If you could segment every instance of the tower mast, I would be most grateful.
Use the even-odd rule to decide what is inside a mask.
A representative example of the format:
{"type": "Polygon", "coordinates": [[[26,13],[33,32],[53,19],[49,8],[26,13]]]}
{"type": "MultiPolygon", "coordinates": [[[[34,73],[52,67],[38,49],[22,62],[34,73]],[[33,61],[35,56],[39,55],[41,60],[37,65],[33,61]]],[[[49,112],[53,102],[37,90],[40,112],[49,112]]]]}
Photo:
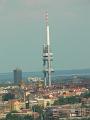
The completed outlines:
{"type": "Polygon", "coordinates": [[[51,63],[53,59],[53,54],[51,53],[50,46],[50,36],[49,29],[48,18],[48,14],[47,11],[45,15],[46,25],[46,34],[47,38],[46,36],[46,41],[43,47],[43,65],[44,69],[43,74],[44,72],[44,79],[45,85],[46,87],[48,82],[48,86],[51,87],[51,73],[54,71],[51,66],[51,63]]]}

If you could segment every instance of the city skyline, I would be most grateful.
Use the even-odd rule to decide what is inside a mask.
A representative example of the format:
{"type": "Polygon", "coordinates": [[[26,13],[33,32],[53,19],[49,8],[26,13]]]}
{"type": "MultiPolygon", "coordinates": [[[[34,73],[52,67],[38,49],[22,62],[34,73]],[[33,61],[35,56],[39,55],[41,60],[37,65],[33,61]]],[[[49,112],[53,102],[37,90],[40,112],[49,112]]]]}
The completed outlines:
{"type": "Polygon", "coordinates": [[[42,55],[43,41],[46,39],[44,14],[46,10],[48,10],[49,16],[50,35],[51,47],[54,54],[54,61],[53,65],[55,69],[61,69],[59,70],[68,69],[73,69],[90,68],[90,57],[89,53],[90,49],[89,45],[90,43],[90,34],[89,36],[90,28],[90,13],[89,15],[90,8],[90,4],[89,0],[57,0],[52,1],[50,0],[15,0],[16,1],[8,0],[0,0],[0,73],[2,72],[6,72],[11,71],[16,68],[20,68],[24,71],[41,71],[42,69],[42,55]]]}

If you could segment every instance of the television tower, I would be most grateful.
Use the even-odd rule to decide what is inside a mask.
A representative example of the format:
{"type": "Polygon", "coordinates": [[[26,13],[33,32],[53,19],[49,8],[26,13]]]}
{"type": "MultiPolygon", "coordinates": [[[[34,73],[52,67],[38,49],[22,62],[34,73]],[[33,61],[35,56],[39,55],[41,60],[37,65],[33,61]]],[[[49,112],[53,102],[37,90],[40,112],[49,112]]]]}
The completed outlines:
{"type": "Polygon", "coordinates": [[[47,11],[45,15],[46,23],[46,39],[43,46],[43,68],[44,78],[44,82],[45,88],[47,86],[51,87],[51,73],[55,71],[52,69],[51,63],[53,59],[53,53],[51,53],[50,45],[50,41],[49,28],[48,19],[48,15],[47,11]]]}

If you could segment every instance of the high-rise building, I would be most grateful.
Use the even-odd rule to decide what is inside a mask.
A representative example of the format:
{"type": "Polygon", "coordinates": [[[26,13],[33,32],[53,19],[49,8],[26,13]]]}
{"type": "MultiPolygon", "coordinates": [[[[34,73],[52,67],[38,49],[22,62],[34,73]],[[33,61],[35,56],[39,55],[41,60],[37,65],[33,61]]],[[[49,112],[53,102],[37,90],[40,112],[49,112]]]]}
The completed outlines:
{"type": "Polygon", "coordinates": [[[21,80],[22,82],[22,70],[20,69],[15,69],[14,71],[13,69],[14,77],[14,84],[19,84],[20,82],[21,80]]]}

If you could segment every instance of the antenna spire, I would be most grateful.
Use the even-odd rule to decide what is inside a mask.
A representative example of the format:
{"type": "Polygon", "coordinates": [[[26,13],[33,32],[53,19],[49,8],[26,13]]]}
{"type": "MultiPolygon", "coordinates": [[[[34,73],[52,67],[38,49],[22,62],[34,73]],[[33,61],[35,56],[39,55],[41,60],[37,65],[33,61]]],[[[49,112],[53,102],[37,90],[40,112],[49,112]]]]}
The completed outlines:
{"type": "Polygon", "coordinates": [[[48,24],[48,12],[46,10],[45,15],[46,27],[48,24]]]}

